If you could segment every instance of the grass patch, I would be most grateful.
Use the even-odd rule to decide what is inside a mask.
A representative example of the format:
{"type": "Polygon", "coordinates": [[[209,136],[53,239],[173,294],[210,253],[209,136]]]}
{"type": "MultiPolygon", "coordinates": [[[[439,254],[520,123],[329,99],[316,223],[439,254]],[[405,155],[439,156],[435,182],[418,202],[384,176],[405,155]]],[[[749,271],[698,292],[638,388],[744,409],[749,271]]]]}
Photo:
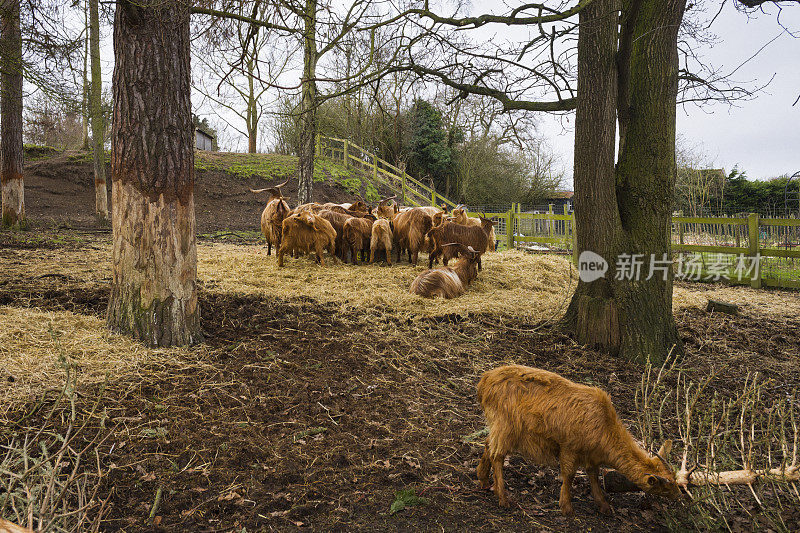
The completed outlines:
{"type": "MultiPolygon", "coordinates": [[[[294,156],[278,154],[251,154],[216,152],[196,152],[195,159],[195,170],[211,170],[224,171],[241,178],[246,179],[254,177],[262,177],[267,180],[274,181],[283,180],[298,175],[298,158],[294,156]]],[[[318,158],[315,160],[313,181],[322,182],[329,180],[339,183],[353,176],[353,172],[334,162],[323,158],[318,158]]]]}

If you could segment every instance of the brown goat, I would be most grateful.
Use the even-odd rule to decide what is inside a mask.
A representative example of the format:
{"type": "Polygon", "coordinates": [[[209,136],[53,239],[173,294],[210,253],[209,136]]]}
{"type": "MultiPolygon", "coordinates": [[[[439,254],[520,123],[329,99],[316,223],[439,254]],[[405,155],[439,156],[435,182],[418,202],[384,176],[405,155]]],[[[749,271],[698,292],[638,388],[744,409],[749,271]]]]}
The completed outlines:
{"type": "Polygon", "coordinates": [[[477,262],[480,257],[480,253],[475,251],[472,247],[456,243],[449,243],[444,246],[456,248],[462,257],[453,268],[445,267],[424,271],[414,279],[409,289],[410,293],[429,298],[438,296],[448,299],[461,296],[477,275],[477,262]]]}
{"type": "Polygon", "coordinates": [[[574,514],[571,498],[571,485],[577,469],[584,467],[589,478],[593,498],[603,513],[609,513],[611,509],[599,484],[598,474],[600,466],[609,466],[616,469],[643,490],[649,493],[671,497],[681,495],[673,471],[664,460],[671,449],[671,441],[666,441],[656,456],[651,456],[638,445],[619,419],[608,395],[599,388],[574,383],[559,375],[544,370],[518,365],[508,365],[484,372],[477,387],[478,398],[484,411],[489,428],[485,449],[477,469],[477,476],[483,488],[489,488],[489,470],[494,470],[494,489],[501,506],[508,506],[503,477],[503,465],[505,456],[517,451],[538,464],[560,464],[562,482],[559,503],[563,515],[574,514]]]}
{"type": "MultiPolygon", "coordinates": [[[[430,242],[432,250],[429,255],[429,268],[432,268],[434,262],[441,254],[445,267],[448,260],[454,258],[457,253],[457,249],[442,247],[446,243],[460,243],[473,248],[480,253],[486,250],[493,224],[491,220],[481,218],[482,226],[478,227],[462,225],[452,222],[446,222],[439,226],[431,229],[426,236],[430,242]]],[[[482,270],[482,265],[479,257],[478,262],[478,269],[482,270]]]]}
{"type": "Polygon", "coordinates": [[[402,251],[407,250],[409,255],[409,262],[416,266],[419,252],[423,250],[425,243],[425,237],[432,226],[432,219],[423,208],[413,208],[407,211],[402,211],[393,217],[394,231],[393,246],[397,254],[397,262],[399,262],[402,251]]]}
{"type": "Polygon", "coordinates": [[[309,202],[311,203],[302,204],[296,207],[291,211],[290,215],[296,215],[305,212],[317,213],[323,209],[323,205],[316,202],[309,202]]]}
{"type": "Polygon", "coordinates": [[[288,216],[283,222],[283,238],[278,253],[278,266],[282,268],[284,253],[302,252],[315,253],[317,262],[324,266],[323,251],[327,249],[335,261],[335,248],[336,232],[330,222],[321,217],[309,212],[288,216]]]}
{"type": "MultiPolygon", "coordinates": [[[[481,219],[479,218],[467,216],[467,211],[460,206],[452,211],[452,221],[459,224],[480,227],[481,225],[481,219]]],[[[496,236],[494,226],[493,226],[490,233],[487,248],[484,252],[495,251],[496,247],[496,236]]]]}
{"type": "Polygon", "coordinates": [[[370,250],[370,263],[374,263],[376,250],[384,250],[388,266],[392,265],[391,255],[393,238],[392,225],[391,221],[384,218],[380,218],[373,223],[371,231],[370,250]]]}
{"type": "Polygon", "coordinates": [[[344,225],[343,232],[344,247],[350,252],[352,264],[358,264],[358,257],[361,252],[370,248],[370,244],[372,232],[372,226],[375,220],[374,215],[364,215],[364,217],[353,217],[347,220],[344,225]]]}
{"type": "Polygon", "coordinates": [[[316,214],[329,222],[330,222],[336,232],[335,246],[336,254],[343,262],[346,258],[346,244],[344,240],[344,223],[354,216],[337,211],[323,209],[316,214]]]}
{"type": "Polygon", "coordinates": [[[273,244],[276,249],[280,246],[282,233],[282,223],[284,218],[289,214],[291,210],[283,197],[280,189],[288,183],[289,179],[285,180],[287,181],[273,187],[259,189],[255,190],[251,188],[250,191],[255,194],[266,192],[270,192],[270,199],[262,212],[261,219],[261,231],[267,244],[268,255],[270,255],[273,244]]]}
{"type": "Polygon", "coordinates": [[[399,208],[396,202],[394,202],[390,205],[386,205],[388,201],[396,199],[396,195],[381,200],[376,208],[374,208],[372,212],[378,219],[382,218],[391,219],[399,212],[399,208]]]}

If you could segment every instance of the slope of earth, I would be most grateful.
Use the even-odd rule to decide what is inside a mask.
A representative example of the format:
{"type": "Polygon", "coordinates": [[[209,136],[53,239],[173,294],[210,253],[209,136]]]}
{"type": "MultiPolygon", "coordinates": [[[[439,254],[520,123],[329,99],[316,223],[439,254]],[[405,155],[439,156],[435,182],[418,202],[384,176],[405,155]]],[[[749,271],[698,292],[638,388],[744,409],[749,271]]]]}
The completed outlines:
{"type": "MultiPolygon", "coordinates": [[[[243,154],[197,151],[195,163],[196,170],[195,201],[198,234],[224,230],[241,231],[250,230],[259,231],[260,216],[268,196],[264,194],[256,195],[247,190],[268,187],[290,178],[290,182],[281,190],[292,206],[297,204],[297,157],[276,154],[243,154]]],[[[23,174],[25,186],[26,215],[33,225],[42,227],[61,226],[92,228],[97,226],[94,215],[95,199],[92,156],[89,152],[40,150],[28,146],[23,174]]],[[[381,196],[391,196],[391,191],[382,187],[377,188],[352,171],[330,161],[319,159],[315,169],[314,202],[345,202],[360,198],[374,204],[381,196]]],[[[109,200],[111,190],[110,165],[107,158],[109,200]]]]}

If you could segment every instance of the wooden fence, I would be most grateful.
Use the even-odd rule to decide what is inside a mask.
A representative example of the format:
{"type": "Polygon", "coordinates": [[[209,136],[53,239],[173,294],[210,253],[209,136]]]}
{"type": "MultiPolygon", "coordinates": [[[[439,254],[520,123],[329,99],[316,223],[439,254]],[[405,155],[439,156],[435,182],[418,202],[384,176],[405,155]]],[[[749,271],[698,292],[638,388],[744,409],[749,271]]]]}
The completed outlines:
{"type": "MultiPolygon", "coordinates": [[[[692,262],[698,277],[702,279],[723,274],[730,282],[747,284],[754,288],[769,287],[800,288],[800,219],[761,218],[757,213],[745,217],[673,217],[671,236],[673,253],[680,266],[687,260],[692,262]],[[736,272],[743,262],[749,266],[743,277],[736,272]]],[[[555,212],[553,205],[549,205],[547,212],[521,212],[520,204],[512,204],[510,210],[503,212],[469,212],[470,216],[483,216],[496,222],[495,231],[500,249],[524,248],[535,251],[572,255],[575,262],[576,237],[574,213],[570,213],[565,205],[562,213],[555,212]]],[[[405,172],[348,140],[318,136],[316,149],[319,155],[342,162],[347,168],[355,168],[378,184],[382,184],[397,192],[400,203],[414,206],[446,204],[455,208],[455,203],[405,172]]]]}
{"type": "Polygon", "coordinates": [[[354,168],[370,176],[375,183],[382,184],[390,188],[398,194],[398,200],[404,205],[418,206],[446,204],[455,208],[455,203],[438,193],[432,188],[408,175],[404,169],[399,168],[369,152],[363,148],[345,139],[317,136],[316,154],[341,162],[347,168],[354,168]]]}

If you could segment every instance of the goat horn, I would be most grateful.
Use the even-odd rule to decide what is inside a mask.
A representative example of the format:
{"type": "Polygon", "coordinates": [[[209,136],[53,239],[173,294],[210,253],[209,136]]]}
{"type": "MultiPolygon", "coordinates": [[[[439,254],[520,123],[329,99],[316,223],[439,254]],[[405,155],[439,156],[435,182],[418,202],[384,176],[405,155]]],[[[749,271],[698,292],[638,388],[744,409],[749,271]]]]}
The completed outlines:
{"type": "Polygon", "coordinates": [[[277,189],[280,190],[280,188],[284,186],[290,181],[291,177],[290,176],[287,180],[280,184],[273,186],[277,189]]]}
{"type": "Polygon", "coordinates": [[[260,193],[267,191],[269,189],[265,188],[255,190],[251,188],[249,190],[253,193],[257,194],[260,193]]]}

